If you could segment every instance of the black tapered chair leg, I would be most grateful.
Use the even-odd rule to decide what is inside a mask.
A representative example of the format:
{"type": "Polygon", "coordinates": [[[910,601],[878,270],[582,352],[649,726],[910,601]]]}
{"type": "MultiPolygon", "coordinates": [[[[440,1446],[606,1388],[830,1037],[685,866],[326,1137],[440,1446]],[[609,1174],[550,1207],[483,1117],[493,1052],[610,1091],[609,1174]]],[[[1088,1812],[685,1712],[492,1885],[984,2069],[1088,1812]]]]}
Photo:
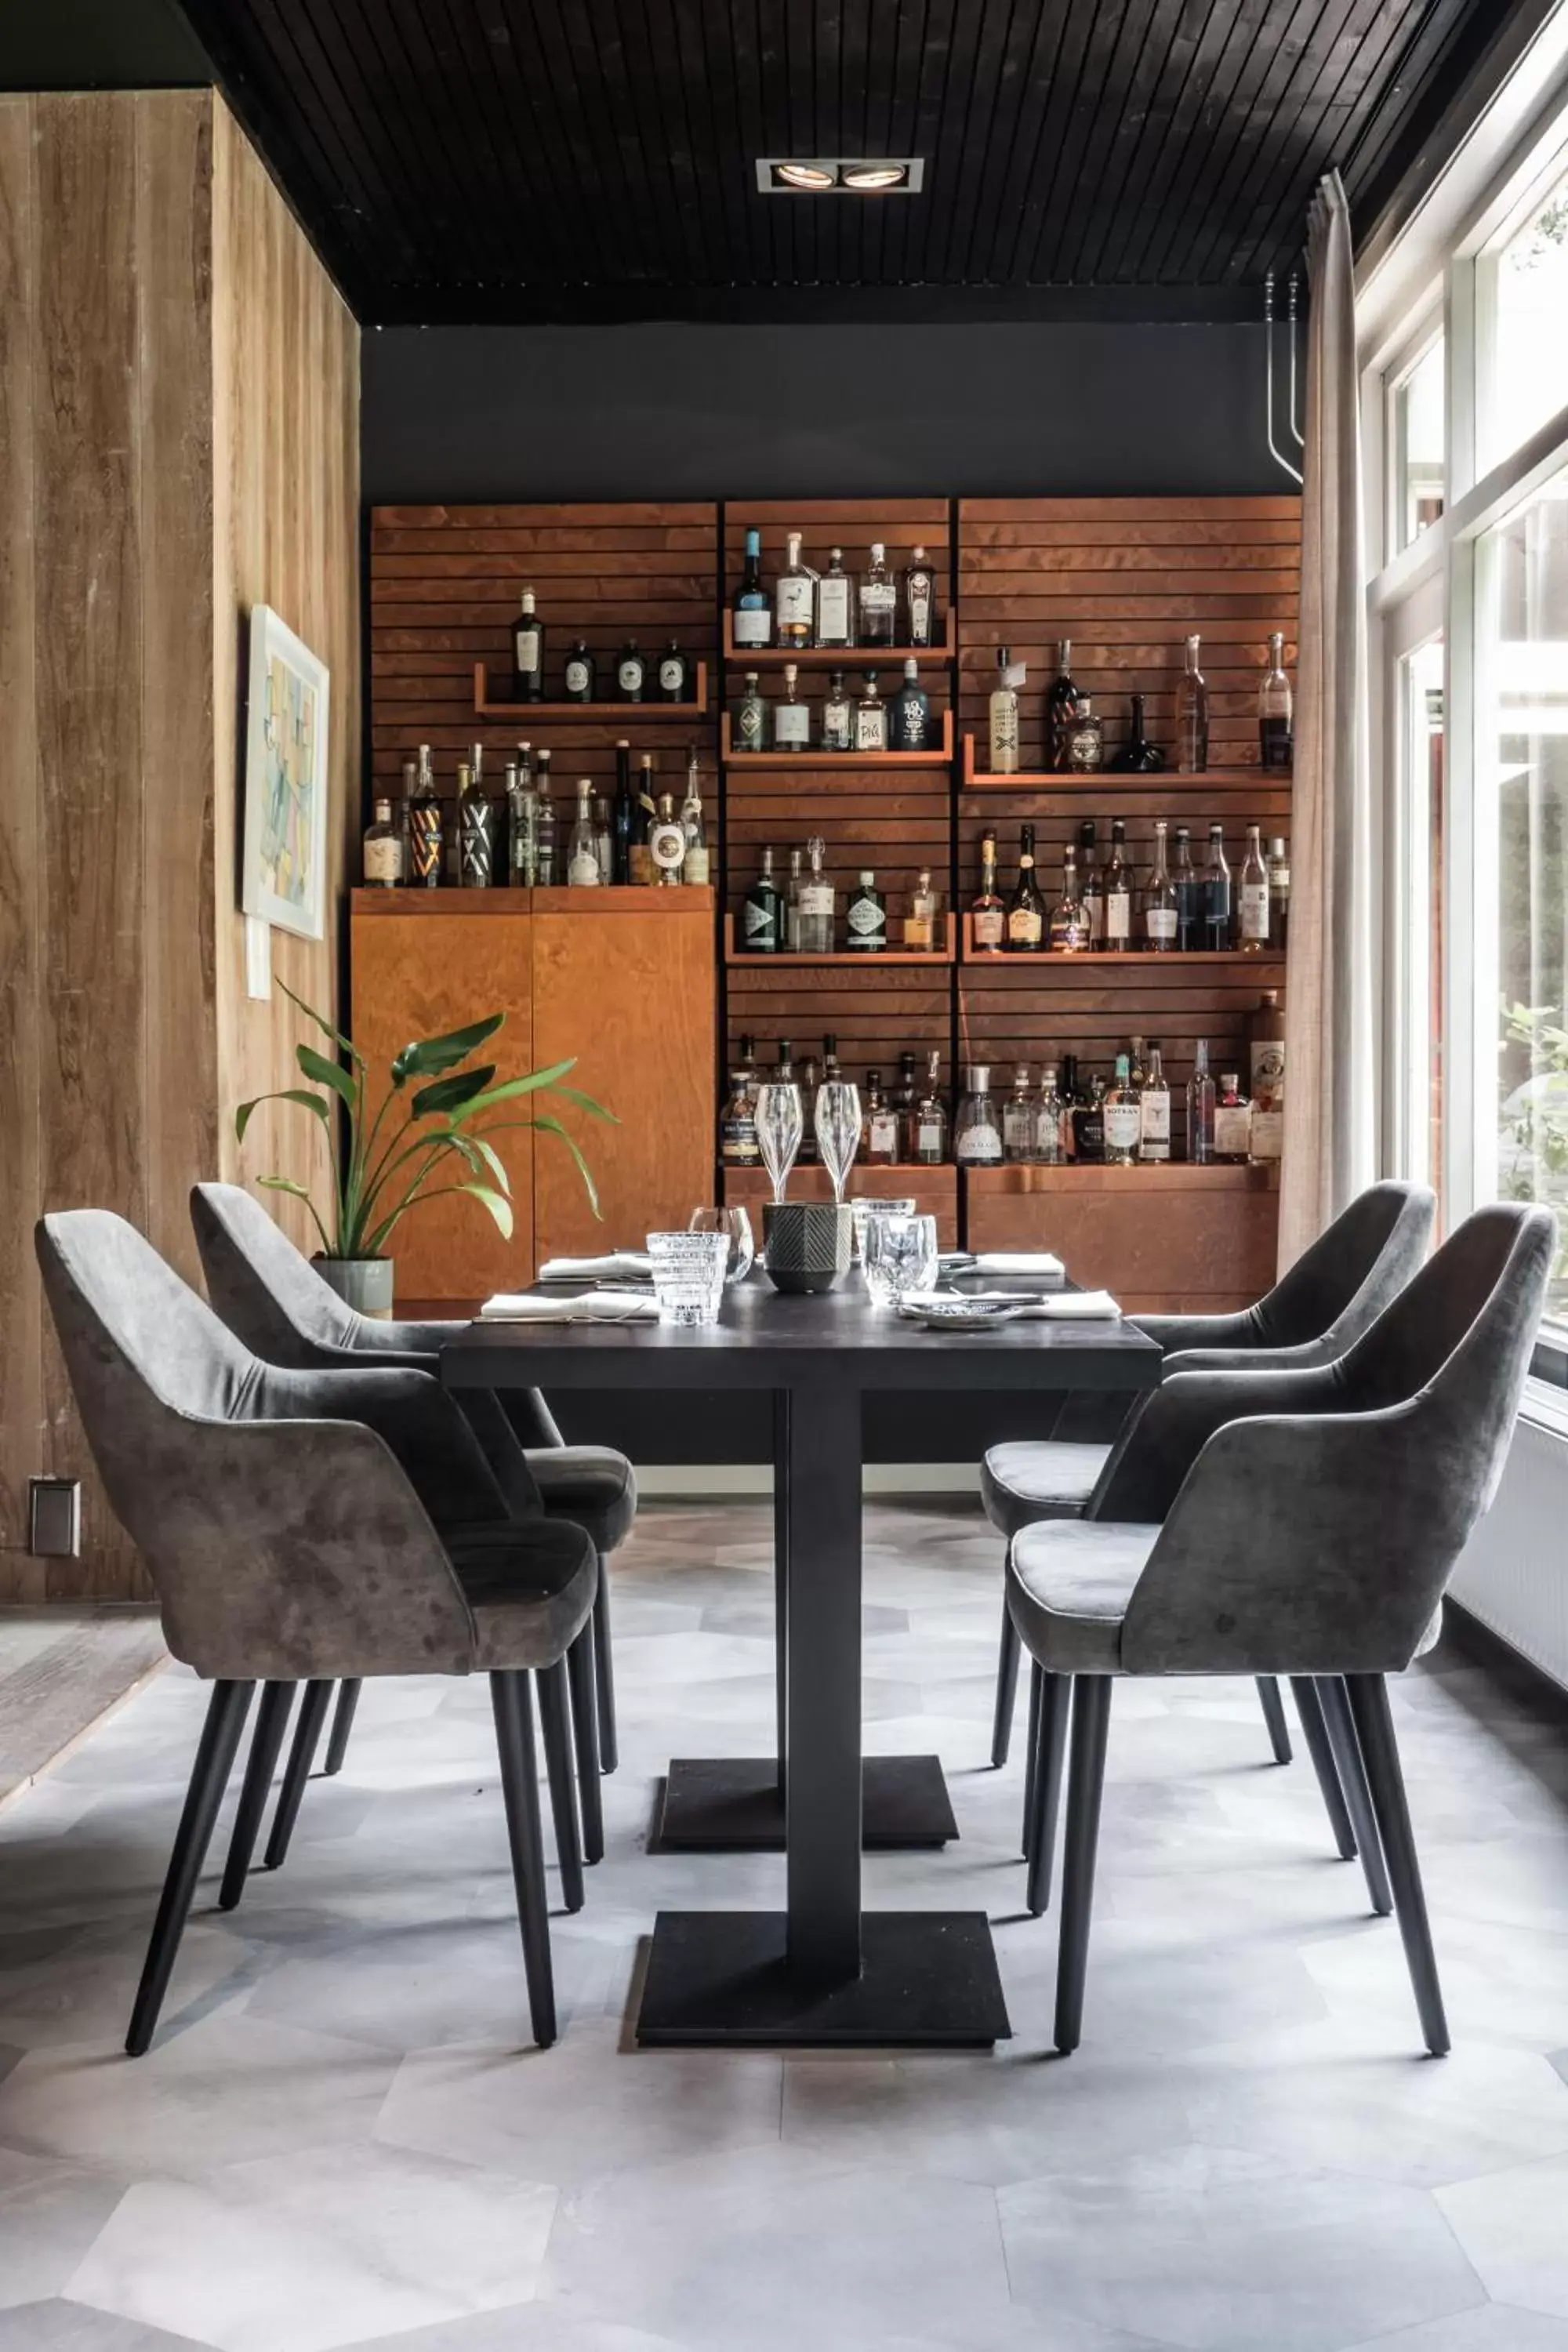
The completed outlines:
{"type": "Polygon", "coordinates": [[[1031,1827],[1026,1905],[1033,1916],[1041,1916],[1048,1906],[1068,1727],[1069,1689],[1066,1678],[1055,1674],[1044,1673],[1038,1712],[1037,1745],[1033,1780],[1034,1809],[1031,1827]]]}
{"type": "Polygon", "coordinates": [[[323,1776],[331,1777],[341,1772],[362,1688],[360,1678],[348,1678],[341,1683],[323,1768],[323,1776]]]}
{"type": "Polygon", "coordinates": [[[1322,1706],[1325,1724],[1363,1865],[1370,1903],[1376,1915],[1387,1917],[1394,1910],[1394,1901],[1362,1749],[1342,1679],[1322,1676],[1314,1678],[1322,1706]]]}
{"type": "Polygon", "coordinates": [[[1356,1859],[1357,1843],[1324,1719],[1321,1697],[1312,1677],[1299,1675],[1289,1679],[1308,1750],[1321,1793],[1338,1853],[1342,1861],[1356,1859]]]}
{"type": "Polygon", "coordinates": [[[560,1661],[552,1666],[535,1670],[559,1869],[565,1906],[573,1914],[582,1909],[584,1897],[582,1858],[568,1718],[568,1690],[564,1663],[560,1661]]]}
{"type": "Polygon", "coordinates": [[[1426,2045],[1432,2056],[1445,2056],[1451,2047],[1385,1681],[1380,1674],[1345,1676],[1345,1692],[1365,1765],[1374,1815],[1394,1895],[1394,1906],[1426,2045]]]}
{"type": "Polygon", "coordinates": [[[1012,1723],[1015,1707],[1021,1644],[1005,1596],[1004,1599],[991,1757],[993,1768],[1002,1769],[1008,1760],[1012,1723]]]}
{"type": "Polygon", "coordinates": [[[1031,1659],[1026,1742],[1023,1818],[1021,1845],[1026,1860],[1031,1856],[1035,1815],[1035,1793],[1040,1721],[1043,1700],[1044,1670],[1031,1659]]]}
{"type": "Polygon", "coordinates": [[[584,1860],[589,1864],[598,1864],[604,1856],[604,1827],[597,1735],[593,1633],[591,1618],[569,1650],[566,1662],[582,1823],[584,1860]]]}
{"type": "Polygon", "coordinates": [[[267,1869],[279,1869],[286,1858],[303,1795],[325,1720],[334,1684],[329,1680],[311,1680],[305,1685],[297,1727],[263,1859],[267,1869]]]}
{"type": "Polygon", "coordinates": [[[526,1672],[493,1672],[490,1676],[492,1705],[533,2037],[539,2047],[549,2048],[557,2035],[531,1699],[526,1672]]]}
{"type": "Polygon", "coordinates": [[[1095,1872],[1111,1695],[1111,1678],[1107,1675],[1077,1675],[1072,1678],[1071,1746],[1064,1846],[1062,1906],[1054,2035],[1055,2046],[1064,2055],[1075,2051],[1080,2039],[1095,1872]]]}
{"type": "Polygon", "coordinates": [[[132,2011],[125,2048],[132,2057],[142,2055],[150,2046],[171,1977],[193,1898],[236,1755],[255,1685],[253,1681],[219,1680],[214,1685],[132,2011]]]}
{"type": "Polygon", "coordinates": [[[593,1654],[596,1685],[596,1712],[600,1769],[604,1774],[614,1773],[619,1762],[611,1640],[609,1555],[598,1555],[598,1577],[594,1611],[594,1636],[593,1654]]]}
{"type": "Polygon", "coordinates": [[[1256,1684],[1275,1763],[1288,1766],[1292,1760],[1292,1748],[1281,1695],[1277,1678],[1269,1675],[1256,1676],[1256,1684]]]}
{"type": "Polygon", "coordinates": [[[219,1908],[231,1911],[240,1901],[259,1831],[297,1685],[292,1681],[269,1681],[264,1685],[218,1897],[219,1908]]]}

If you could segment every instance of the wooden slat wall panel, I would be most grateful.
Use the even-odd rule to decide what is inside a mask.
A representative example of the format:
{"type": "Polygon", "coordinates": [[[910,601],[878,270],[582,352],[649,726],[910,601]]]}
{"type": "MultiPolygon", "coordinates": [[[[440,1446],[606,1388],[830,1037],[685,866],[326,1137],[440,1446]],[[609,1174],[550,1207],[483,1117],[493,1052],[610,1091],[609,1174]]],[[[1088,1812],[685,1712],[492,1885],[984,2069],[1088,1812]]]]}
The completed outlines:
{"type": "Polygon", "coordinates": [[[754,1036],[761,1059],[773,1062],[780,1038],[791,1042],[797,1063],[810,1054],[821,1055],[824,1034],[834,1034],[846,1075],[858,1082],[874,1066],[890,1084],[900,1051],[912,1050],[921,1058],[932,1048],[942,1049],[945,1071],[950,1053],[952,1013],[949,974],[945,966],[928,973],[907,966],[859,971],[785,967],[771,971],[760,957],[754,964],[729,967],[727,1034],[731,1055],[742,1034],[754,1036]]]}

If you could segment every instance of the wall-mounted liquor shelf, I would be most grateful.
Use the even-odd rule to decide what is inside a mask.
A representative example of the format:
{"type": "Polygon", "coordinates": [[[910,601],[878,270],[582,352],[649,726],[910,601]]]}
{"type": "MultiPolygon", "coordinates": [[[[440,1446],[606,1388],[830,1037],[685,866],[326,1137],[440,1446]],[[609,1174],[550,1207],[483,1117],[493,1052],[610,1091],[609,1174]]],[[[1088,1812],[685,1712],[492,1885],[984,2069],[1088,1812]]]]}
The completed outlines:
{"type": "MultiPolygon", "coordinates": [[[[691,720],[706,715],[708,709],[708,664],[700,659],[695,665],[696,695],[693,699],[674,701],[654,698],[636,700],[528,700],[491,694],[487,663],[479,660],[473,665],[473,708],[476,715],[493,721],[570,721],[640,726],[650,719],[660,722],[691,720]]],[[[649,654],[649,662],[657,662],[657,654],[649,654]]]]}
{"type": "Polygon", "coordinates": [[[782,667],[790,661],[804,668],[858,670],[900,667],[910,657],[921,667],[942,667],[953,660],[956,651],[956,618],[950,604],[943,621],[940,638],[929,646],[841,646],[798,648],[777,646],[736,646],[733,641],[733,614],[727,607],[723,622],[722,649],[725,665],[739,671],[782,667]]]}
{"type": "Polygon", "coordinates": [[[1191,967],[1221,966],[1259,971],[1267,975],[1265,984],[1273,984],[1284,969],[1284,951],[1266,953],[1238,950],[1152,952],[1145,949],[1023,951],[975,948],[972,915],[963,917],[961,962],[986,969],[1059,970],[1079,965],[1142,967],[1152,965],[1191,967]]]}
{"type": "Polygon", "coordinates": [[[940,768],[952,765],[953,740],[952,714],[951,709],[942,711],[941,740],[927,751],[872,752],[826,751],[817,746],[783,751],[746,752],[732,749],[731,714],[726,710],[721,719],[721,751],[726,764],[746,772],[815,769],[854,770],[874,772],[940,768]]]}
{"type": "Polygon", "coordinates": [[[975,768],[975,735],[963,733],[962,788],[966,792],[1044,792],[1053,793],[1099,793],[1102,792],[1181,790],[1219,787],[1226,789],[1289,790],[1289,771],[1239,766],[1194,772],[1167,768],[1125,772],[1105,767],[1088,771],[990,772],[975,768]]]}
{"type": "Polygon", "coordinates": [[[952,965],[955,957],[957,926],[950,914],[942,919],[942,943],[928,951],[889,949],[875,950],[841,950],[827,954],[777,952],[760,953],[736,947],[733,915],[724,917],[724,959],[726,965],[764,969],[818,970],[828,971],[892,966],[920,968],[952,965]]]}

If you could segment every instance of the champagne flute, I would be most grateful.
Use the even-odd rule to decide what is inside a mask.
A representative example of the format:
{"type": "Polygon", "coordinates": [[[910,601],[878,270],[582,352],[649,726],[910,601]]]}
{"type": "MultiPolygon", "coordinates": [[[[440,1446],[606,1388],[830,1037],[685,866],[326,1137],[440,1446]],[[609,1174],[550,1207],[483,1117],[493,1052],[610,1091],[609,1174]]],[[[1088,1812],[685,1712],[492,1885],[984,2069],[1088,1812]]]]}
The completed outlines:
{"type": "Polygon", "coordinates": [[[858,1089],[853,1083],[833,1079],[821,1085],[816,1093],[815,1125],[820,1161],[832,1180],[836,1204],[843,1205],[845,1183],[859,1147],[862,1114],[858,1089]]]}
{"type": "Polygon", "coordinates": [[[772,1181],[773,1203],[783,1202],[787,1180],[797,1156],[804,1131],[804,1114],[798,1084],[769,1082],[759,1087],[754,1115],[757,1136],[763,1163],[772,1181]]]}

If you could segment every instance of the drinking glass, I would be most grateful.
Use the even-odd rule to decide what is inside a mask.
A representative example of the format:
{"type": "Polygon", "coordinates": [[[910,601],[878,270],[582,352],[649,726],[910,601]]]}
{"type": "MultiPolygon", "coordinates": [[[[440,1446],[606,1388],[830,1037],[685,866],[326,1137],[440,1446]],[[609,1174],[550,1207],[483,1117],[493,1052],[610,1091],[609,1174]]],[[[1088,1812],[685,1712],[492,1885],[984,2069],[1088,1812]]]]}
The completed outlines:
{"type": "Polygon", "coordinates": [[[723,1232],[688,1232],[682,1233],[651,1233],[646,1237],[660,1323],[683,1327],[707,1326],[718,1321],[730,1241],[723,1232]]]}
{"type": "Polygon", "coordinates": [[[858,1089],[853,1083],[833,1079],[821,1085],[816,1092],[815,1123],[819,1159],[833,1182],[835,1202],[842,1206],[845,1183],[859,1146],[862,1116],[858,1089]]]}
{"type": "Polygon", "coordinates": [[[918,1212],[918,1201],[914,1198],[889,1198],[869,1197],[856,1200],[850,1204],[853,1237],[852,1263],[864,1263],[865,1232],[868,1222],[874,1217],[893,1215],[912,1216],[918,1212]]]}
{"type": "Polygon", "coordinates": [[[872,1217],[867,1223],[864,1242],[866,1283],[873,1302],[880,1306],[895,1305],[901,1297],[931,1292],[937,1285],[938,1259],[936,1219],[931,1215],[872,1217]]]}
{"type": "Polygon", "coordinates": [[[689,1230],[694,1233],[710,1233],[724,1234],[728,1254],[724,1280],[728,1286],[744,1280],[755,1259],[755,1243],[751,1221],[744,1207],[700,1207],[692,1211],[689,1230]]]}
{"type": "Polygon", "coordinates": [[[759,1087],[754,1115],[756,1130],[763,1163],[773,1182],[774,1203],[782,1202],[789,1174],[795,1161],[804,1131],[804,1118],[800,1089],[797,1084],[771,1082],[759,1087]]]}

